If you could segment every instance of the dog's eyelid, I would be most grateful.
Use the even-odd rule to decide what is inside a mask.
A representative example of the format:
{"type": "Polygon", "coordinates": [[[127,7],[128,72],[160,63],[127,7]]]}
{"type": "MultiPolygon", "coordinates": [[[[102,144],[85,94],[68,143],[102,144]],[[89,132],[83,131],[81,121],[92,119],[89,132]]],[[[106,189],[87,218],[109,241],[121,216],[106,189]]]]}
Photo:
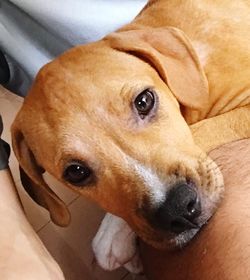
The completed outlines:
{"type": "Polygon", "coordinates": [[[146,85],[144,86],[142,88],[142,86],[135,88],[137,89],[132,91],[134,91],[133,98],[134,101],[138,95],[143,92],[147,90],[151,91],[155,94],[156,94],[156,90],[154,86],[150,85],[146,85]]]}

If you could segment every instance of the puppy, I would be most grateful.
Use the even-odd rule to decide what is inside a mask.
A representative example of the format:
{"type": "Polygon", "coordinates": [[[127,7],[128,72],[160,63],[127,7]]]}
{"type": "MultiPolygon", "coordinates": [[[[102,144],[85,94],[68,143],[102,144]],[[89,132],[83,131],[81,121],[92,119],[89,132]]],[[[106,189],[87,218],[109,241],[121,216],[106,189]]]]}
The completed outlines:
{"type": "Polygon", "coordinates": [[[21,168],[21,179],[25,188],[37,203],[49,210],[52,219],[57,225],[65,226],[69,224],[70,215],[65,205],[43,180],[42,173],[46,170],[74,191],[95,201],[105,210],[124,219],[143,240],[157,248],[167,248],[185,245],[211,216],[217,208],[223,194],[223,178],[217,166],[206,154],[206,150],[230,141],[249,137],[250,133],[250,37],[248,29],[250,6],[246,1],[179,0],[159,0],[150,2],[133,22],[97,42],[71,49],[41,69],[12,127],[13,147],[21,168]],[[218,135],[206,144],[209,131],[204,125],[204,137],[195,142],[193,136],[200,130],[197,122],[219,115],[214,127],[218,135]],[[192,133],[188,126],[196,123],[192,133]]]}

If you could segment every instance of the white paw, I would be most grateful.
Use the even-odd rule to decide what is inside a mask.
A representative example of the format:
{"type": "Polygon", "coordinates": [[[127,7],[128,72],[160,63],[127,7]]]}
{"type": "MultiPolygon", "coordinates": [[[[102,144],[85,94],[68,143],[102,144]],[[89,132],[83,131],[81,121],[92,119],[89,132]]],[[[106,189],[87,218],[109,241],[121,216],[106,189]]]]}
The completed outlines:
{"type": "Polygon", "coordinates": [[[98,231],[92,242],[92,246],[96,259],[98,263],[103,269],[108,270],[113,270],[123,266],[131,272],[134,273],[141,273],[143,269],[142,266],[137,246],[136,241],[137,236],[124,220],[118,217],[108,213],[104,218],[98,231]]]}

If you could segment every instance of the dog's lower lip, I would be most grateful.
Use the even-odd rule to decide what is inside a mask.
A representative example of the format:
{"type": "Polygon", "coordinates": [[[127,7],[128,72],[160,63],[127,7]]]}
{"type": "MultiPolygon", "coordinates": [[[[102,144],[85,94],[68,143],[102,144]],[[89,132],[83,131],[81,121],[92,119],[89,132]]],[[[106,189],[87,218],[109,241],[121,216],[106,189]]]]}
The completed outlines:
{"type": "Polygon", "coordinates": [[[172,232],[176,234],[179,234],[187,231],[191,229],[198,229],[200,228],[197,223],[191,222],[185,219],[185,227],[189,227],[184,230],[183,229],[182,223],[178,223],[178,221],[172,223],[172,232]]]}

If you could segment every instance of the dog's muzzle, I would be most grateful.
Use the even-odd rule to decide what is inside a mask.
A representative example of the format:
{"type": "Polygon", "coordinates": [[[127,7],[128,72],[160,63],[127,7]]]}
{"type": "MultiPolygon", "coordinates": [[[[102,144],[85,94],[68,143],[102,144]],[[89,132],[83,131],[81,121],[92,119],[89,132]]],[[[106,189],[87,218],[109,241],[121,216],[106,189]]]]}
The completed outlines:
{"type": "Polygon", "coordinates": [[[199,196],[195,188],[186,183],[179,183],[171,188],[171,190],[167,193],[165,201],[154,212],[153,216],[151,217],[153,226],[159,228],[159,229],[168,231],[175,234],[178,234],[191,229],[198,228],[197,218],[201,215],[201,205],[199,196]]]}

